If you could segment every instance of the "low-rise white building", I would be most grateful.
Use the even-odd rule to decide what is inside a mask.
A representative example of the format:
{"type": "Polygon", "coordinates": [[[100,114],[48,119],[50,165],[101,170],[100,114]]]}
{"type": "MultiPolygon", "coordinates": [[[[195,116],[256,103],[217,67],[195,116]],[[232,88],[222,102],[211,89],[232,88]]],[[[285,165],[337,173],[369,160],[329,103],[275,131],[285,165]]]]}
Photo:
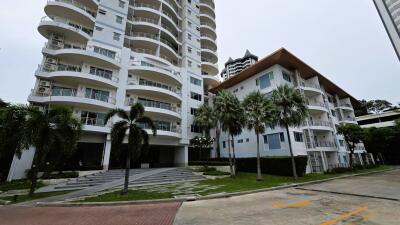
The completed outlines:
{"type": "MultiPolygon", "coordinates": [[[[214,94],[223,89],[231,91],[241,100],[252,91],[257,90],[266,95],[271,95],[274,89],[283,84],[288,84],[296,88],[304,94],[308,101],[309,117],[302,127],[290,127],[290,134],[293,145],[294,155],[298,156],[303,155],[309,157],[309,166],[308,171],[312,172],[325,171],[330,168],[340,165],[346,165],[349,161],[345,142],[343,136],[337,134],[337,125],[346,123],[357,124],[351,101],[358,101],[341,88],[286,50],[282,48],[261,60],[247,69],[227,80],[211,90],[214,94]]],[[[267,128],[260,141],[261,151],[261,156],[289,156],[288,138],[284,129],[279,127],[267,128]]],[[[254,131],[245,130],[241,135],[234,138],[236,157],[256,157],[256,139],[254,131]]],[[[228,156],[228,136],[224,134],[220,138],[221,154],[224,158],[228,156]]],[[[356,149],[356,162],[362,162],[360,153],[366,152],[362,144],[356,149]]]]}
{"type": "Polygon", "coordinates": [[[400,119],[400,110],[392,110],[394,111],[381,112],[383,113],[366,115],[358,117],[356,119],[359,125],[364,128],[377,127],[375,128],[387,127],[391,127],[395,126],[395,120],[400,119]]]}

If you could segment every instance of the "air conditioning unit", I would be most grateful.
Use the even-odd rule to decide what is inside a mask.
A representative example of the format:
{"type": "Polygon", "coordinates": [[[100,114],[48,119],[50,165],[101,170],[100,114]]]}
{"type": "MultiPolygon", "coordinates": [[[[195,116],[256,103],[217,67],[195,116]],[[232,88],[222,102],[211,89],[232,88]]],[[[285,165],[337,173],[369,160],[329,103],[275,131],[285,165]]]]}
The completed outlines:
{"type": "Polygon", "coordinates": [[[51,85],[50,81],[40,81],[39,87],[43,88],[48,87],[48,89],[51,85]]]}
{"type": "Polygon", "coordinates": [[[53,64],[57,64],[57,60],[52,58],[46,58],[46,63],[53,64]]]}
{"type": "Polygon", "coordinates": [[[50,87],[39,87],[37,93],[41,95],[46,95],[50,94],[50,87]]]}

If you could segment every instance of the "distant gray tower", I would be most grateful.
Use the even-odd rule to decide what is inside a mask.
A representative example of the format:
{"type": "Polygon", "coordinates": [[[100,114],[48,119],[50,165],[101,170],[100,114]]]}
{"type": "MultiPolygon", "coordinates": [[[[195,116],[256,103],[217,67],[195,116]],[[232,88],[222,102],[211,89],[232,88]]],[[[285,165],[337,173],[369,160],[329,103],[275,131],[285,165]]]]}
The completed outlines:
{"type": "Polygon", "coordinates": [[[221,77],[225,80],[226,80],[233,76],[237,74],[254,64],[258,61],[258,57],[254,55],[248,50],[246,50],[244,57],[233,60],[231,56],[225,64],[225,68],[224,69],[221,73],[221,77]]]}
{"type": "Polygon", "coordinates": [[[383,22],[383,23],[388,34],[392,44],[395,50],[399,60],[400,62],[400,0],[374,0],[375,5],[383,22]]]}

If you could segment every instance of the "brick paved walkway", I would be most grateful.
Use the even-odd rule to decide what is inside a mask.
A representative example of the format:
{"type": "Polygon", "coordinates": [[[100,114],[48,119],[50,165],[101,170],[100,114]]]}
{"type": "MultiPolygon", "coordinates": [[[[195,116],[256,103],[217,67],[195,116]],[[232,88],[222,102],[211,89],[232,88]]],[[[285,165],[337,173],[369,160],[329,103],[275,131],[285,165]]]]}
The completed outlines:
{"type": "Polygon", "coordinates": [[[82,207],[4,207],[0,207],[0,224],[3,225],[172,225],[176,214],[181,204],[182,203],[164,203],[160,204],[131,205],[117,206],[82,207]]]}

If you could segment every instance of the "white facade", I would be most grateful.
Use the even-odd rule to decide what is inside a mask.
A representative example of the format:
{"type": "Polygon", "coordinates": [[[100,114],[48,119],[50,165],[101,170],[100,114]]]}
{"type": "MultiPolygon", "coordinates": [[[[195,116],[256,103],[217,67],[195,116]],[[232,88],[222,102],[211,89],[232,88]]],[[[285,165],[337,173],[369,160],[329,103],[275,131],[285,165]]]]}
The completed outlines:
{"type": "MultiPolygon", "coordinates": [[[[288,84],[300,90],[306,97],[308,101],[308,107],[310,116],[302,127],[291,127],[289,132],[294,151],[294,155],[308,155],[309,159],[309,171],[320,171],[344,164],[348,164],[348,157],[345,142],[343,136],[337,134],[337,126],[342,123],[352,123],[357,124],[351,103],[350,96],[343,96],[339,97],[339,93],[335,93],[332,88],[326,89],[325,84],[331,85],[326,79],[316,73],[311,76],[303,74],[299,70],[295,69],[297,64],[290,64],[290,70],[282,66],[287,59],[283,58],[273,63],[265,69],[262,64],[270,59],[267,57],[253,66],[262,66],[256,74],[239,74],[235,76],[243,77],[234,82],[224,85],[227,81],[221,84],[221,89],[226,89],[233,93],[242,101],[246,95],[255,90],[259,90],[262,93],[268,96],[280,85],[288,84]],[[324,82],[320,81],[324,78],[324,82]]],[[[274,127],[274,129],[268,128],[266,132],[260,136],[260,140],[261,156],[289,156],[288,138],[284,128],[274,127]]],[[[237,157],[256,157],[256,138],[254,130],[245,130],[242,134],[236,137],[234,141],[235,149],[237,157]]],[[[221,153],[222,157],[228,157],[228,138],[227,134],[223,134],[220,141],[221,153]]],[[[361,153],[366,152],[362,144],[357,147],[356,153],[361,153]]],[[[279,50],[285,52],[287,50],[279,50]]]]}
{"type": "Polygon", "coordinates": [[[374,2],[379,14],[391,41],[391,42],[400,61],[400,0],[374,0],[374,2]]]}
{"type": "MultiPolygon", "coordinates": [[[[110,131],[112,123],[104,124],[104,116],[112,108],[122,108],[128,110],[133,103],[140,102],[145,106],[146,114],[158,123],[157,137],[151,137],[150,144],[158,153],[156,161],[161,165],[187,166],[189,141],[195,134],[192,127],[193,117],[191,111],[203,103],[208,89],[219,84],[218,76],[215,7],[213,0],[56,0],[49,0],[44,9],[47,16],[40,21],[38,30],[48,41],[42,49],[43,59],[35,74],[37,81],[28,99],[31,104],[46,107],[57,105],[64,105],[72,108],[74,113],[83,122],[83,135],[79,143],[93,144],[97,143],[97,150],[101,155],[101,163],[106,170],[110,164],[110,131]]],[[[15,159],[10,174],[10,179],[22,177],[24,170],[30,168],[31,162],[24,157],[20,160],[15,159]]],[[[86,151],[81,148],[77,151],[86,151]]]]}

